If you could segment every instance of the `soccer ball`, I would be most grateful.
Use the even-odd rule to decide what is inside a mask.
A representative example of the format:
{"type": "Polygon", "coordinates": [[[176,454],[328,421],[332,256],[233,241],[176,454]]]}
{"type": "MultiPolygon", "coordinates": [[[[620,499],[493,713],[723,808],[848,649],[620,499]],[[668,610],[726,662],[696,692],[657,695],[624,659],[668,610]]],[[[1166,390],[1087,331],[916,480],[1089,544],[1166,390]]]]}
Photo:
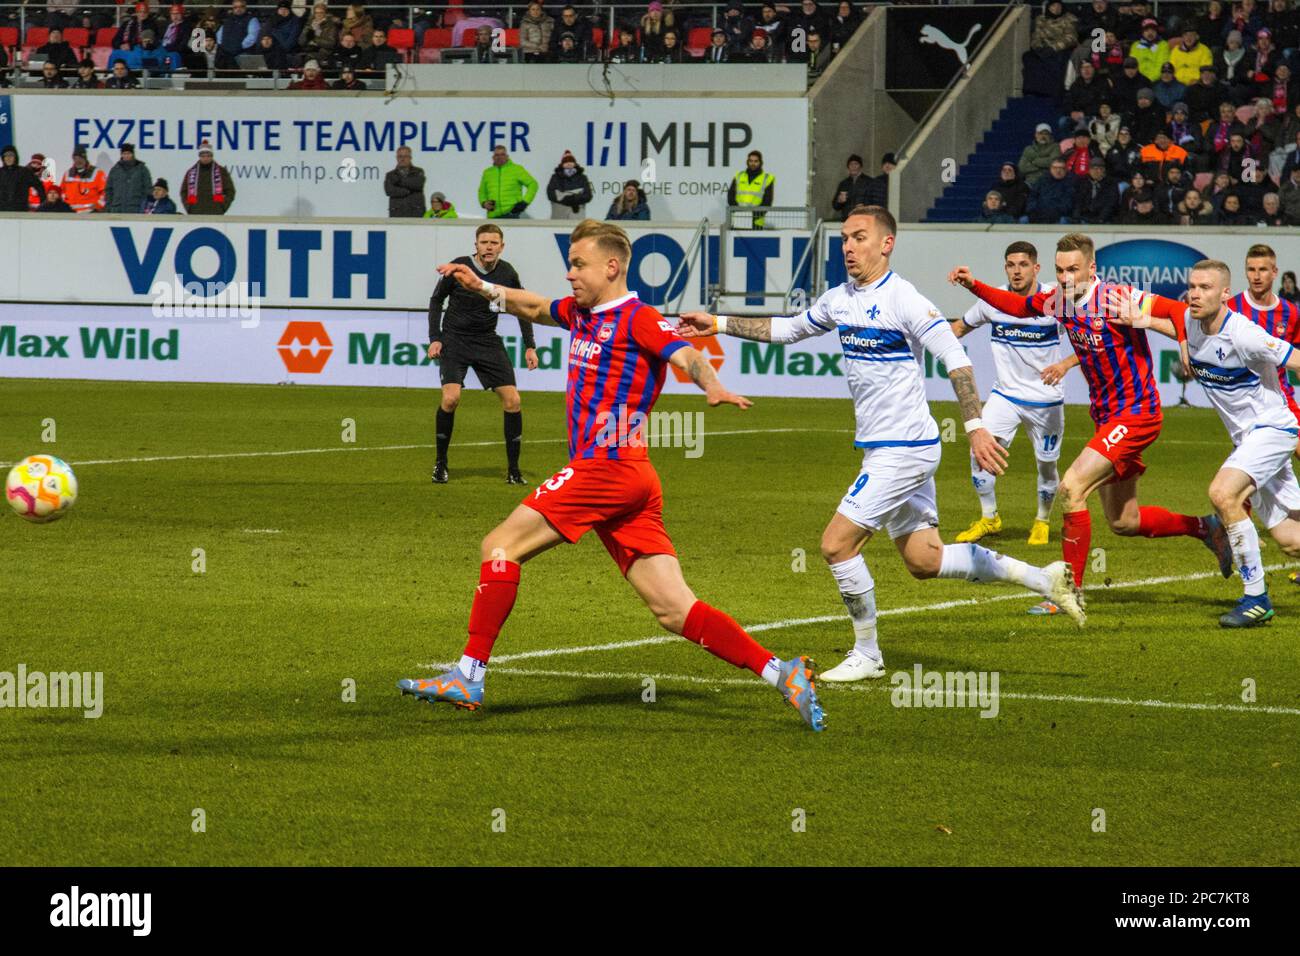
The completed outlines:
{"type": "Polygon", "coordinates": [[[61,518],[75,503],[78,492],[77,480],[70,466],[59,458],[49,455],[32,455],[20,461],[10,470],[6,483],[6,499],[18,515],[32,522],[45,523],[61,518]]]}

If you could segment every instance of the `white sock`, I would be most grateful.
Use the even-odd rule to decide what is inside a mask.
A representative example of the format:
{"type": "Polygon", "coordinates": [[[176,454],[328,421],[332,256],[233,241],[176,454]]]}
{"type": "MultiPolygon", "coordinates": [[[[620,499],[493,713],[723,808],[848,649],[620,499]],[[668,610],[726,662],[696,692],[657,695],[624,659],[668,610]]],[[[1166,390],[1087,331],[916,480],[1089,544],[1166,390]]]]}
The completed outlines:
{"type": "Polygon", "coordinates": [[[1050,517],[1059,484],[1057,461],[1038,461],[1038,503],[1037,520],[1046,522],[1050,517]]]}
{"type": "Polygon", "coordinates": [[[973,485],[980,500],[982,516],[986,518],[992,518],[997,516],[998,512],[996,496],[996,476],[990,472],[983,470],[972,456],[971,463],[973,485]]]}
{"type": "Polygon", "coordinates": [[[1022,585],[1044,596],[1050,596],[1050,584],[1043,570],[1021,561],[974,544],[944,545],[939,578],[962,578],[975,583],[986,583],[992,581],[1003,581],[1022,585]]]}
{"type": "Polygon", "coordinates": [[[458,665],[458,669],[463,676],[472,681],[478,681],[483,679],[486,673],[487,664],[467,655],[463,655],[458,665]]]}
{"type": "Polygon", "coordinates": [[[1258,533],[1251,519],[1247,518],[1228,526],[1227,531],[1234,559],[1243,582],[1245,594],[1249,596],[1260,596],[1266,594],[1266,588],[1262,565],[1258,533]]]}
{"type": "Polygon", "coordinates": [[[845,561],[830,565],[830,569],[839,587],[842,599],[850,615],[855,635],[855,651],[877,661],[883,660],[877,639],[876,624],[877,612],[874,591],[874,581],[861,554],[845,561]]]}
{"type": "Polygon", "coordinates": [[[762,678],[775,687],[779,685],[780,667],[780,661],[776,656],[772,656],[765,665],[761,674],[762,678]]]}

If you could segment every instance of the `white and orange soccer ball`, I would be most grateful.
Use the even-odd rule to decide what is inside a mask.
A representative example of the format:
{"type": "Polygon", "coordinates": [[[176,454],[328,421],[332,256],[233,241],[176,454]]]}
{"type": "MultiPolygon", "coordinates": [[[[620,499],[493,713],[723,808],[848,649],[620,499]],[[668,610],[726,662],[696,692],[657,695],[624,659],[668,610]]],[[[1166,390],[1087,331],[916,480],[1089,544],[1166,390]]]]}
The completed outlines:
{"type": "Polygon", "coordinates": [[[66,514],[76,501],[78,490],[77,480],[70,466],[53,455],[32,455],[17,463],[9,472],[6,483],[6,499],[18,515],[32,522],[44,523],[56,520],[66,514]]]}

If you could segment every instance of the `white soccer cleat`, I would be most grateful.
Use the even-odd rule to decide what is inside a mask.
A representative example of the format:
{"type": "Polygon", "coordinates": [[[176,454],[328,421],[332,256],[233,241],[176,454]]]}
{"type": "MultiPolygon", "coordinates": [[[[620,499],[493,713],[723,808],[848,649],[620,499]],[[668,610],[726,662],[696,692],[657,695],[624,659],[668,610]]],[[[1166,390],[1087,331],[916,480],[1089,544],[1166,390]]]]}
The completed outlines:
{"type": "Polygon", "coordinates": [[[1085,627],[1086,615],[1073,584],[1073,576],[1070,568],[1063,560],[1047,565],[1043,570],[1049,581],[1051,588],[1048,598],[1062,611],[1072,618],[1080,628],[1085,627]]]}
{"type": "Polygon", "coordinates": [[[885,674],[883,660],[876,660],[853,649],[840,664],[830,670],[817,675],[817,679],[822,682],[845,683],[882,678],[885,674]]]}

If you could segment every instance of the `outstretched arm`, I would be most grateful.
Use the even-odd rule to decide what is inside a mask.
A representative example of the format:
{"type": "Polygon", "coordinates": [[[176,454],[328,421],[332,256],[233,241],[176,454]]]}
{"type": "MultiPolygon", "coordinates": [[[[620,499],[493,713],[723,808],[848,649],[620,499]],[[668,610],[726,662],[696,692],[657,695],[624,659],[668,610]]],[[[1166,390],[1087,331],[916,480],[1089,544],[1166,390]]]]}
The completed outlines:
{"type": "Polygon", "coordinates": [[[679,346],[668,359],[671,364],[687,372],[695,384],[704,392],[709,405],[733,404],[742,409],[750,408],[753,404],[749,399],[735,394],[726,389],[720,381],[715,370],[704,353],[692,347],[683,347],[679,346]]]}
{"type": "Polygon", "coordinates": [[[550,325],[557,325],[550,313],[551,299],[523,289],[514,289],[484,281],[466,265],[458,263],[440,265],[436,270],[442,275],[452,278],[468,290],[476,293],[491,301],[498,312],[508,313],[521,320],[550,325]]]}
{"type": "Polygon", "coordinates": [[[836,330],[836,326],[817,319],[811,310],[794,316],[754,317],[714,315],[701,312],[688,312],[681,314],[676,331],[684,338],[705,337],[716,334],[726,334],[755,341],[785,343],[791,343],[836,330]]]}
{"type": "Polygon", "coordinates": [[[949,275],[950,283],[962,286],[1000,311],[1012,316],[1025,317],[1044,315],[1040,303],[1041,292],[1029,297],[1004,290],[998,289],[976,280],[968,267],[960,266],[951,271],[949,275]]]}

